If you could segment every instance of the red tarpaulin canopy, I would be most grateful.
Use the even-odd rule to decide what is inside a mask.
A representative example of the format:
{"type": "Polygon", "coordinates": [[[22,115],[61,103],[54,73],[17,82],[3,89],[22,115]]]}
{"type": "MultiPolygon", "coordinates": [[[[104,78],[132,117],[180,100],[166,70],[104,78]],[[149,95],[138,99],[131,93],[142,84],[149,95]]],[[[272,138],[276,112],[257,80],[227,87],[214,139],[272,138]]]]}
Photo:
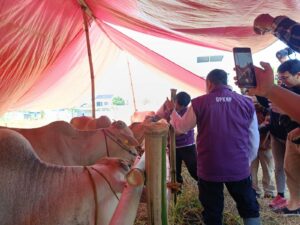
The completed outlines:
{"type": "Polygon", "coordinates": [[[82,1],[70,0],[1,0],[0,5],[0,114],[12,110],[34,107],[55,108],[70,106],[74,106],[76,101],[90,88],[89,71],[82,13],[80,3],[85,3],[94,19],[90,17],[90,40],[92,48],[95,76],[100,76],[124,51],[158,72],[167,79],[176,83],[180,82],[189,90],[200,94],[204,92],[204,79],[179,66],[139,43],[115,29],[111,24],[125,27],[130,29],[154,36],[201,46],[230,51],[235,46],[249,46],[256,52],[275,42],[273,35],[259,36],[254,33],[252,27],[254,18],[261,13],[269,13],[274,16],[281,15],[286,15],[295,20],[300,21],[300,2],[296,0],[269,1],[236,1],[214,0],[209,1],[191,0],[89,0],[82,1]]]}

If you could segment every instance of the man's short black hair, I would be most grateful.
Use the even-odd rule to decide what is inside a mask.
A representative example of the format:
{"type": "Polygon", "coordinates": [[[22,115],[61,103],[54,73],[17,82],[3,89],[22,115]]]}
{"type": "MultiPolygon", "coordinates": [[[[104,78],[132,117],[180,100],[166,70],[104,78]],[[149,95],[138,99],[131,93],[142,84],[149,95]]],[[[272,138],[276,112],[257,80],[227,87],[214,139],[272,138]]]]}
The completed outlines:
{"type": "Polygon", "coordinates": [[[295,76],[296,74],[300,72],[300,61],[296,59],[291,59],[293,60],[288,60],[283,63],[278,67],[277,72],[280,73],[289,72],[291,75],[295,76]]]}
{"type": "Polygon", "coordinates": [[[176,95],[175,99],[179,105],[186,107],[189,103],[190,103],[191,99],[190,95],[185,92],[180,92],[176,95]]]}
{"type": "Polygon", "coordinates": [[[216,85],[227,85],[227,73],[223,70],[219,69],[215,69],[211,71],[210,71],[207,76],[206,79],[210,81],[212,83],[216,85]]]}

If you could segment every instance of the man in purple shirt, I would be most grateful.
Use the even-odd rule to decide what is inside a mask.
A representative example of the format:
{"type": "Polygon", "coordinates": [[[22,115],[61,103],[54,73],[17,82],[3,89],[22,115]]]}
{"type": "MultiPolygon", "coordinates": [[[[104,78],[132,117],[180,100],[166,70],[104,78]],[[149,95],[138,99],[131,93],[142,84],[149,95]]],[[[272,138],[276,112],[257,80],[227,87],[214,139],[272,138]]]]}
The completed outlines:
{"type": "MultiPolygon", "coordinates": [[[[171,113],[171,123],[177,131],[183,133],[197,126],[197,171],[198,177],[199,199],[204,209],[203,214],[203,218],[206,225],[222,225],[224,198],[223,190],[225,184],[230,194],[236,202],[238,211],[243,220],[245,225],[260,225],[259,206],[251,183],[250,170],[250,164],[256,157],[259,144],[259,136],[257,119],[253,104],[250,98],[245,97],[232,91],[227,85],[227,73],[219,69],[214,69],[207,75],[206,84],[208,94],[192,99],[192,103],[185,114],[181,118],[175,110],[171,113]]],[[[168,111],[174,109],[173,102],[167,102],[168,111]]]]}

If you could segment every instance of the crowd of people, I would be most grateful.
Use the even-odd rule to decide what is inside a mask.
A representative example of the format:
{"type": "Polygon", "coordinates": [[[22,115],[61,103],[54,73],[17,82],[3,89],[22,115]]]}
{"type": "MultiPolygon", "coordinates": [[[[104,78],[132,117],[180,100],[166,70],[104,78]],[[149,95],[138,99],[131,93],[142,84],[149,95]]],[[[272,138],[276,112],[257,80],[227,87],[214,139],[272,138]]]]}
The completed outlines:
{"type": "MultiPolygon", "coordinates": [[[[257,86],[253,88],[249,88],[248,92],[253,98],[239,94],[231,90],[227,83],[227,74],[225,70],[215,69],[208,73],[206,80],[207,94],[195,98],[190,100],[187,93],[180,94],[175,102],[167,100],[163,108],[165,113],[178,134],[178,143],[186,139],[184,146],[179,145],[176,151],[180,168],[178,166],[177,181],[182,183],[181,170],[181,160],[185,161],[192,176],[197,181],[199,192],[199,200],[203,207],[203,220],[206,225],[222,225],[224,201],[224,195],[223,190],[225,186],[236,203],[236,207],[245,225],[260,225],[260,211],[257,197],[270,198],[270,206],[274,212],[286,215],[300,215],[300,127],[300,60],[283,58],[281,53],[277,55],[282,64],[278,68],[278,84],[274,84],[274,73],[269,63],[261,62],[259,67],[255,67],[257,86]],[[263,190],[260,190],[257,177],[258,164],[261,163],[263,173],[262,182],[263,190]],[[197,129],[196,146],[190,138],[194,127],[197,129]],[[286,183],[291,197],[286,199],[285,193],[286,183]],[[274,187],[273,172],[274,170],[276,183],[274,187]],[[185,154],[189,154],[189,158],[185,160],[185,154]],[[191,160],[194,155],[196,160],[191,160]]],[[[300,24],[284,16],[273,17],[268,14],[261,14],[254,20],[254,31],[261,36],[270,31],[279,39],[287,44],[293,51],[300,52],[300,24]]]]}

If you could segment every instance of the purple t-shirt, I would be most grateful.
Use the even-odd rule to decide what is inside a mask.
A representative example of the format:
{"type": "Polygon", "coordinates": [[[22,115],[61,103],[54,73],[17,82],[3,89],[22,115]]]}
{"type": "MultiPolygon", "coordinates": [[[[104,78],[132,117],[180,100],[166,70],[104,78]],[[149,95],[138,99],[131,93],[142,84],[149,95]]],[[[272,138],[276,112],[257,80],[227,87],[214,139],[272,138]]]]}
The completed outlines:
{"type": "Polygon", "coordinates": [[[249,143],[249,128],[253,118],[254,112],[254,107],[251,99],[245,97],[232,91],[226,86],[219,86],[208,94],[196,98],[192,100],[192,106],[197,119],[197,128],[198,132],[197,139],[197,172],[199,177],[207,181],[218,182],[224,182],[237,181],[245,178],[249,176],[250,172],[248,155],[250,146],[249,143]]]}

